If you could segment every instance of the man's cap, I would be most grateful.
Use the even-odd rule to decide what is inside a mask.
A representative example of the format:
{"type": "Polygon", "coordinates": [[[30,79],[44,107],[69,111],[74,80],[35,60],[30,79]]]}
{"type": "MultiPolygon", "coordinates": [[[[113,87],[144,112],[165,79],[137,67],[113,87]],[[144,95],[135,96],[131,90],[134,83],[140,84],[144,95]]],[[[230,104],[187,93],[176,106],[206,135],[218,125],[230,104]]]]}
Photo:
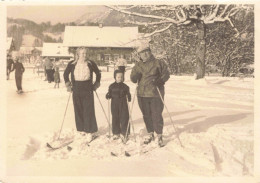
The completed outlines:
{"type": "Polygon", "coordinates": [[[137,52],[140,53],[146,51],[150,51],[150,47],[149,44],[144,44],[142,45],[137,48],[137,52]]]}
{"type": "Polygon", "coordinates": [[[150,50],[150,40],[151,42],[150,38],[142,38],[144,39],[140,39],[137,43],[136,48],[136,50],[139,54],[141,52],[150,50]]]}

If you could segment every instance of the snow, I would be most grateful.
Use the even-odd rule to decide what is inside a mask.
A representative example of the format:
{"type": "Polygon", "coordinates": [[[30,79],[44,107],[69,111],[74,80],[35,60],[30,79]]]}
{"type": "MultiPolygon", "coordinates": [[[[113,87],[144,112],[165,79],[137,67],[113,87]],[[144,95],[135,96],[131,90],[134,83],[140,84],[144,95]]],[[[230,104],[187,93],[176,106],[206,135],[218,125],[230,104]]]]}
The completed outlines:
{"type": "MultiPolygon", "coordinates": [[[[58,138],[59,133],[69,95],[62,80],[59,89],[54,89],[54,83],[48,84],[41,75],[34,74],[32,69],[27,68],[24,75],[23,82],[24,93],[20,95],[16,94],[15,80],[12,72],[10,81],[6,81],[7,91],[7,144],[6,171],[8,176],[110,176],[115,177],[127,176],[133,177],[138,176],[142,177],[155,176],[178,177],[209,176],[218,177],[253,176],[254,170],[254,78],[248,78],[226,78],[209,76],[204,79],[196,80],[191,76],[172,76],[165,86],[166,90],[165,101],[178,132],[176,134],[166,109],[163,113],[164,121],[164,141],[166,145],[161,148],[157,148],[157,139],[147,146],[142,145],[143,138],[146,132],[137,100],[135,98],[132,116],[136,139],[136,143],[133,134],[125,145],[119,140],[114,141],[106,136],[108,132],[107,122],[97,98],[95,96],[95,108],[99,131],[99,137],[87,146],[86,137],[76,131],[72,99],[69,103],[60,140],[74,139],[71,152],[66,147],[53,151],[46,147],[46,143],[54,141],[58,138]],[[184,147],[180,146],[177,136],[178,135],[184,147]],[[131,157],[124,156],[125,151],[130,153],[131,157]],[[116,153],[117,157],[111,156],[111,152],[116,153]]],[[[98,95],[107,114],[108,103],[105,97],[109,85],[113,82],[113,72],[102,72],[101,86],[97,91],[98,95]]],[[[126,71],[126,83],[130,88],[133,99],[135,84],[131,83],[129,77],[130,71],[126,71]]]]}

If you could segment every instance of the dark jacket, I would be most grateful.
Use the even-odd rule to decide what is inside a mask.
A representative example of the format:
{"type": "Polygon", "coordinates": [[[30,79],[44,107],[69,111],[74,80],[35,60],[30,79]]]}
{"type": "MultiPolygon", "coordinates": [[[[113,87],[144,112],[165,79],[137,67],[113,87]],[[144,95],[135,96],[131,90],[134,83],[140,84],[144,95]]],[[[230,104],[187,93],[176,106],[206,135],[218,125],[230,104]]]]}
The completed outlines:
{"type": "Polygon", "coordinates": [[[47,70],[53,69],[53,65],[52,61],[48,58],[46,58],[44,64],[44,68],[47,70]]]}
{"type": "Polygon", "coordinates": [[[11,69],[13,64],[14,64],[14,61],[11,59],[7,59],[7,68],[10,69],[11,69]]]}
{"type": "Polygon", "coordinates": [[[113,82],[115,83],[112,83],[109,87],[108,93],[107,94],[107,98],[113,98],[111,99],[117,98],[121,98],[126,99],[126,95],[128,99],[128,101],[131,101],[131,95],[129,89],[129,88],[126,84],[121,82],[122,83],[113,82]]]}
{"type": "MultiPolygon", "coordinates": [[[[70,61],[72,62],[69,62],[64,72],[64,75],[63,73],[65,83],[71,82],[73,87],[73,84],[74,86],[75,80],[74,73],[75,67],[77,63],[72,63],[75,61],[70,61]],[[71,75],[71,80],[69,79],[69,75],[71,75]]],[[[88,66],[90,70],[90,79],[92,82],[93,84],[93,73],[94,71],[96,75],[96,79],[95,82],[101,83],[100,82],[101,78],[101,74],[100,71],[97,66],[95,62],[93,61],[88,61],[88,66]]]]}
{"type": "Polygon", "coordinates": [[[22,63],[17,62],[15,63],[14,64],[14,65],[11,71],[14,71],[15,69],[15,75],[17,76],[21,76],[25,70],[25,69],[22,63]]]}
{"type": "MultiPolygon", "coordinates": [[[[130,77],[132,82],[136,83],[138,82],[137,92],[137,96],[142,97],[159,97],[159,93],[158,92],[155,83],[154,85],[154,81],[159,79],[164,83],[170,78],[170,76],[166,63],[157,59],[152,55],[149,61],[145,62],[139,61],[133,68],[130,77]]],[[[158,87],[162,95],[164,94],[164,84],[162,84],[158,87]]]]}

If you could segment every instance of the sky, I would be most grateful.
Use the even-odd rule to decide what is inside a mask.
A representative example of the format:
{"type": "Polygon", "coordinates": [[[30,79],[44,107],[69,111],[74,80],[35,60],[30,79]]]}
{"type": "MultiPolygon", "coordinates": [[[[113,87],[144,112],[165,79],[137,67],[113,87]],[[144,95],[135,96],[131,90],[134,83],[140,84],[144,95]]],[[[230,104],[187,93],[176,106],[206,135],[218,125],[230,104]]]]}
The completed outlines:
{"type": "Polygon", "coordinates": [[[21,18],[31,20],[37,23],[45,22],[49,21],[53,24],[55,24],[59,22],[61,23],[65,23],[77,20],[79,18],[84,14],[88,12],[98,12],[102,13],[106,7],[102,6],[73,6],[69,5],[71,6],[8,6],[7,9],[7,17],[12,18],[21,18]]]}

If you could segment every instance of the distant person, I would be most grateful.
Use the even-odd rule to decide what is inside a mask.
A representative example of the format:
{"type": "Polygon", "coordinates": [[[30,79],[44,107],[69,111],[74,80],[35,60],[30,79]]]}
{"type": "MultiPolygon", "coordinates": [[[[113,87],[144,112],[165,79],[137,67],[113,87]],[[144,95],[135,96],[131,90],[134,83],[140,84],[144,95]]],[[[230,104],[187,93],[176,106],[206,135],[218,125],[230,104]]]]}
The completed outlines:
{"type": "Polygon", "coordinates": [[[124,79],[123,76],[124,72],[120,70],[115,70],[114,74],[115,82],[110,85],[109,88],[108,92],[106,95],[106,99],[112,99],[111,102],[112,122],[112,126],[113,140],[119,139],[120,137],[120,133],[125,139],[129,135],[130,129],[126,135],[127,128],[129,121],[129,113],[127,101],[127,99],[129,103],[131,100],[131,95],[129,89],[129,88],[124,82],[123,84],[124,79]]]}
{"type": "Polygon", "coordinates": [[[22,77],[25,70],[24,66],[23,65],[18,58],[17,56],[15,59],[15,60],[13,68],[11,71],[11,72],[15,70],[15,77],[17,89],[17,92],[18,94],[23,93],[22,86],[22,77]]]}
{"type": "Polygon", "coordinates": [[[126,58],[125,60],[123,57],[122,57],[120,57],[117,61],[115,67],[116,65],[116,69],[123,71],[124,74],[127,64],[126,58]]]}
{"type": "Polygon", "coordinates": [[[59,67],[55,67],[54,77],[54,81],[55,83],[54,87],[55,89],[57,85],[57,88],[59,88],[60,78],[59,67]]]}
{"type": "Polygon", "coordinates": [[[10,73],[12,69],[12,68],[14,65],[14,61],[12,59],[10,54],[8,54],[7,57],[7,79],[8,81],[10,77],[10,73]]]}
{"type": "Polygon", "coordinates": [[[163,119],[162,114],[164,107],[163,101],[160,97],[160,93],[164,98],[164,84],[170,77],[168,69],[166,63],[155,58],[151,52],[149,45],[150,44],[146,44],[139,47],[137,50],[141,60],[137,63],[135,65],[132,70],[130,77],[133,83],[138,83],[137,89],[138,103],[141,110],[148,134],[144,140],[144,144],[147,144],[154,140],[154,131],[157,135],[159,148],[163,146],[163,140],[162,136],[164,123],[163,119]]]}
{"type": "Polygon", "coordinates": [[[83,135],[86,135],[86,141],[89,142],[96,138],[97,136],[96,132],[98,131],[98,128],[95,114],[94,97],[93,91],[95,91],[100,87],[101,74],[95,62],[90,60],[90,50],[83,47],[79,47],[76,51],[76,57],[74,61],[69,62],[64,72],[64,78],[65,84],[67,88],[67,91],[71,92],[73,91],[72,95],[74,107],[76,127],[78,132],[82,132],[83,135]],[[93,83],[93,72],[96,76],[94,84],[93,83]]]}
{"type": "Polygon", "coordinates": [[[44,64],[44,68],[46,72],[48,82],[50,83],[54,80],[53,77],[53,64],[51,60],[47,57],[46,56],[44,64]]]}

